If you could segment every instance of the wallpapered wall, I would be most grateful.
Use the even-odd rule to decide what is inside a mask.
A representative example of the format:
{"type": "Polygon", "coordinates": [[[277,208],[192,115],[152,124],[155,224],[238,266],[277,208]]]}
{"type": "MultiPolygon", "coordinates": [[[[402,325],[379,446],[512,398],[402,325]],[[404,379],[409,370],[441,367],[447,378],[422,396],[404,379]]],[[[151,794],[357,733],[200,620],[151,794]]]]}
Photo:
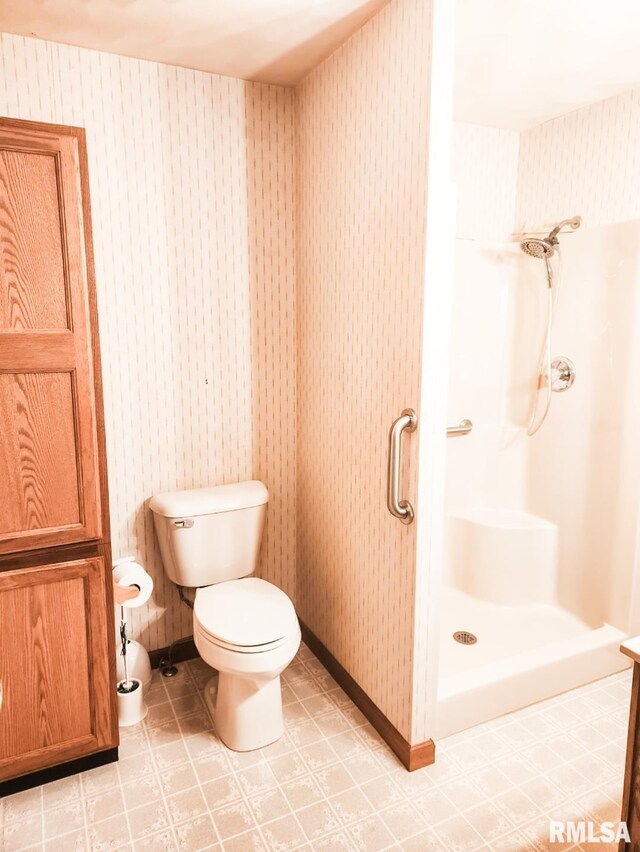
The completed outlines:
{"type": "Polygon", "coordinates": [[[151,605],[131,611],[132,632],[150,649],[192,633],[191,616],[164,575],[146,500],[156,492],[258,477],[267,483],[271,496],[260,572],[295,597],[295,427],[295,385],[293,92],[288,89],[258,84],[31,39],[1,35],[0,113],[11,117],[83,126],[87,133],[102,358],[114,557],[134,553],[154,577],[155,589],[151,605]]]}
{"type": "MultiPolygon", "coordinates": [[[[386,509],[387,434],[392,420],[408,405],[419,407],[430,79],[431,3],[424,0],[398,0],[385,8],[298,87],[297,315],[298,319],[298,613],[405,737],[411,737],[411,694],[414,612],[416,524],[404,527],[386,509]]],[[[404,444],[411,461],[402,481],[407,493],[416,495],[416,436],[404,444]]]]}

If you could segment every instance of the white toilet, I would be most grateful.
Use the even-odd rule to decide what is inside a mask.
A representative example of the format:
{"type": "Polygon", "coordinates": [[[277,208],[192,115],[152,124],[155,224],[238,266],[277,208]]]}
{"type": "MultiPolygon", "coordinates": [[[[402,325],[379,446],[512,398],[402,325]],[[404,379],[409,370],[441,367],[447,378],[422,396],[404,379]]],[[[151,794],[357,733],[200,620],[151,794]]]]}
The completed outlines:
{"type": "Polygon", "coordinates": [[[292,602],[284,592],[266,581],[250,576],[256,568],[268,497],[267,488],[258,480],[222,486],[161,494],[152,498],[150,503],[165,570],[172,581],[180,586],[196,587],[193,626],[195,644],[202,658],[219,672],[217,696],[214,707],[215,681],[206,684],[204,698],[214,718],[218,735],[229,748],[239,751],[255,750],[276,741],[283,733],[280,675],[295,656],[301,640],[300,628],[292,602]]]}

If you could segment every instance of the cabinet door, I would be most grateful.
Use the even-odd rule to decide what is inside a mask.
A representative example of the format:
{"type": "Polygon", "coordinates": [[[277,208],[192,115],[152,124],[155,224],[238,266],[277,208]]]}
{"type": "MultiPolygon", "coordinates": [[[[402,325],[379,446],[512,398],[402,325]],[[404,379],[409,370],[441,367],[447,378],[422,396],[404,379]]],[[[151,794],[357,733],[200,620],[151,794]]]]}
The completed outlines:
{"type": "Polygon", "coordinates": [[[99,538],[101,533],[96,421],[88,301],[90,269],[85,249],[83,199],[78,130],[24,126],[0,119],[0,554],[22,551],[99,538]]]}
{"type": "Polygon", "coordinates": [[[116,664],[110,659],[108,630],[113,630],[112,621],[107,619],[105,568],[101,557],[0,573],[0,781],[114,746],[117,742],[117,728],[111,667],[116,664]]]}

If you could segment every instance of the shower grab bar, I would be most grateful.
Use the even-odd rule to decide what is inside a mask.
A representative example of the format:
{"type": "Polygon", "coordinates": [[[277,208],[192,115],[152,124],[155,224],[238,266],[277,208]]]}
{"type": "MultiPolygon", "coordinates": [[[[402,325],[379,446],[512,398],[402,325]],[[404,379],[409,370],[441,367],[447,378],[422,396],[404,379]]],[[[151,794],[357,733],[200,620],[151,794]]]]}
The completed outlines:
{"type": "Polygon", "coordinates": [[[403,523],[407,525],[412,523],[414,516],[413,507],[409,501],[399,499],[399,481],[402,464],[401,444],[402,434],[405,430],[409,432],[414,432],[417,426],[417,413],[412,409],[405,409],[392,425],[389,434],[388,464],[387,475],[387,507],[392,516],[399,519],[403,523]]]}
{"type": "Polygon", "coordinates": [[[447,436],[451,436],[462,435],[467,434],[472,431],[473,425],[472,421],[468,419],[463,419],[458,426],[450,427],[447,428],[447,436]]]}

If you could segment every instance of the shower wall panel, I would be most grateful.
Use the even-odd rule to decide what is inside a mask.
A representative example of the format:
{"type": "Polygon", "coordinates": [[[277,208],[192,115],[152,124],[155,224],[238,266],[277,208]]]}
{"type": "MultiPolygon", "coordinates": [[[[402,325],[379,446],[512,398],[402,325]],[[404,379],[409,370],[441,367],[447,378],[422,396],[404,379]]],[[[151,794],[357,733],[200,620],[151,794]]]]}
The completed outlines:
{"type": "Polygon", "coordinates": [[[553,223],[578,214],[584,218],[583,227],[590,228],[640,217],[640,88],[636,88],[569,113],[521,133],[515,229],[538,228],[544,223],[553,223]]]}
{"type": "Polygon", "coordinates": [[[457,197],[456,237],[460,239],[493,242],[505,240],[512,231],[515,213],[516,195],[520,134],[516,131],[483,126],[455,121],[453,131],[453,179],[456,185],[457,197]]]}
{"type": "Polygon", "coordinates": [[[563,280],[553,335],[553,356],[568,356],[576,366],[576,382],[568,392],[554,395],[547,422],[529,444],[528,499],[532,511],[556,523],[560,531],[559,595],[561,604],[595,628],[604,622],[628,631],[631,589],[636,563],[636,543],[640,505],[640,398],[636,390],[640,387],[640,239],[640,220],[633,221],[595,228],[567,239],[563,254],[563,280]]]}
{"type": "Polygon", "coordinates": [[[553,356],[566,355],[576,364],[577,380],[571,391],[553,397],[549,420],[531,442],[529,465],[529,498],[533,509],[557,521],[560,528],[560,592],[563,603],[594,626],[606,621],[627,631],[640,497],[633,485],[640,471],[636,442],[629,437],[639,429],[635,399],[640,376],[640,354],[634,341],[634,330],[640,327],[637,304],[640,294],[637,245],[640,198],[640,87],[553,119],[521,134],[517,198],[516,227],[536,227],[575,215],[583,216],[582,228],[561,238],[563,253],[562,282],[553,337],[553,356]]]}

